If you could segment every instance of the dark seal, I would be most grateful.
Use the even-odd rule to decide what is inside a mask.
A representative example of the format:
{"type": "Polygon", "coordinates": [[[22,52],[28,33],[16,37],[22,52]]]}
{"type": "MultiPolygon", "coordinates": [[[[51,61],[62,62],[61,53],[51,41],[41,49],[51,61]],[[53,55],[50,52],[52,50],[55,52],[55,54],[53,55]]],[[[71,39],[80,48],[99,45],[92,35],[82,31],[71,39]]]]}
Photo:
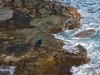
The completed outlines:
{"type": "Polygon", "coordinates": [[[35,44],[35,48],[39,47],[42,43],[42,39],[38,39],[40,40],[37,40],[35,44]]]}

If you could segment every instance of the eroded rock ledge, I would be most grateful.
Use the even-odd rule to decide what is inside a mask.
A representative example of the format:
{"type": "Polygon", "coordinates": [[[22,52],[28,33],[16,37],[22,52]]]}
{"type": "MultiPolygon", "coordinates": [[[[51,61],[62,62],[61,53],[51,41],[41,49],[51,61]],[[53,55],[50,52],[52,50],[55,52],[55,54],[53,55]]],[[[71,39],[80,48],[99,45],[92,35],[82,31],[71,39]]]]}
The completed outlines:
{"type": "Polygon", "coordinates": [[[60,40],[55,38],[52,34],[61,32],[65,30],[70,29],[78,28],[80,25],[80,15],[74,7],[68,6],[59,2],[54,2],[43,0],[15,0],[11,1],[11,0],[8,2],[1,2],[2,7],[1,5],[0,11],[1,15],[0,13],[0,65],[11,65],[16,66],[16,69],[15,74],[18,75],[62,75],[66,74],[71,75],[70,71],[71,66],[75,65],[78,66],[84,63],[86,63],[91,59],[87,58],[86,52],[87,53],[86,49],[83,46],[79,45],[75,48],[79,50],[79,53],[76,54],[68,52],[66,52],[68,51],[63,49],[64,44],[63,41],[60,40]],[[42,43],[40,47],[34,48],[34,45],[38,39],[42,39],[42,43]]]}

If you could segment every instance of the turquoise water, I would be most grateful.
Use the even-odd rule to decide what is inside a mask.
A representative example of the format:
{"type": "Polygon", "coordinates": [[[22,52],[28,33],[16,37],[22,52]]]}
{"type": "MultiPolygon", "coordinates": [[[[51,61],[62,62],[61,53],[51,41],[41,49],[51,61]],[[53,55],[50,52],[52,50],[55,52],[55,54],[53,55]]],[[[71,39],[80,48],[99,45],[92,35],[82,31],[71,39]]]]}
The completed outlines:
{"type": "Polygon", "coordinates": [[[58,0],[65,3],[71,6],[72,6],[76,7],[78,11],[81,15],[82,16],[81,23],[81,27],[78,29],[77,29],[70,31],[66,31],[62,33],[57,34],[56,37],[62,39],[66,41],[65,43],[66,43],[64,47],[64,48],[68,49],[69,52],[71,52],[72,48],[76,45],[80,44],[86,48],[87,49],[87,53],[88,57],[92,60],[89,63],[81,65],[82,66],[77,67],[73,66],[71,70],[71,71],[73,74],[74,75],[100,75],[100,0],[58,0]],[[95,29],[96,33],[92,36],[87,38],[76,38],[75,35],[76,34],[81,31],[84,31],[88,29],[95,29]],[[69,46],[70,44],[70,48],[69,46]]]}

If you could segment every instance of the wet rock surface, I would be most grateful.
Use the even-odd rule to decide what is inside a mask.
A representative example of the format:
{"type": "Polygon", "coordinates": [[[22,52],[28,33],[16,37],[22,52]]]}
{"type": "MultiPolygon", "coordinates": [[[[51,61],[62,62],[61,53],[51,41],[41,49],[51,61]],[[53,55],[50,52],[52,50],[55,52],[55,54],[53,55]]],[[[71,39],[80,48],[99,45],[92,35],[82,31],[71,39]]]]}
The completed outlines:
{"type": "Polygon", "coordinates": [[[80,32],[74,36],[81,38],[86,38],[92,36],[95,32],[95,30],[94,29],[90,29],[85,31],[80,32]]]}
{"type": "MultiPolygon", "coordinates": [[[[86,55],[86,50],[83,46],[79,45],[75,47],[78,49],[79,49],[80,53],[71,53],[66,50],[63,49],[64,44],[62,40],[57,39],[51,34],[62,32],[67,29],[72,29],[77,28],[81,25],[79,24],[80,20],[80,15],[74,7],[68,6],[59,2],[54,2],[43,0],[13,0],[8,2],[5,2],[3,4],[2,11],[0,11],[1,14],[4,10],[8,12],[7,14],[6,12],[7,17],[8,18],[0,20],[0,65],[7,65],[16,66],[15,73],[17,75],[71,75],[70,68],[74,65],[78,66],[82,64],[86,63],[90,60],[86,55]],[[14,12],[12,13],[14,14],[10,13],[12,14],[8,16],[9,13],[8,10],[3,9],[4,8],[6,8],[14,12]],[[38,43],[38,41],[40,38],[42,42],[38,43]]],[[[2,16],[5,15],[3,12],[2,16]]]]}
{"type": "Polygon", "coordinates": [[[75,58],[87,57],[87,53],[86,55],[87,51],[83,46],[79,45],[78,45],[74,47],[72,51],[72,53],[77,54],[79,56],[74,56],[74,58],[77,57],[75,58]]]}
{"type": "Polygon", "coordinates": [[[0,75],[2,75],[3,74],[0,70],[0,75]]]}

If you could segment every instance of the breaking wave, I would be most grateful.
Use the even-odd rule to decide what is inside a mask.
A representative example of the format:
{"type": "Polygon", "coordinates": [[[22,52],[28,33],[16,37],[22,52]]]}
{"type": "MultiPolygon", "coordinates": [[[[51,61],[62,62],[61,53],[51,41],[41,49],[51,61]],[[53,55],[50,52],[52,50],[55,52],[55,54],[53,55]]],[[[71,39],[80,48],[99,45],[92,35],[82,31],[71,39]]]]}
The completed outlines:
{"type": "Polygon", "coordinates": [[[13,66],[6,66],[2,65],[0,68],[0,72],[1,71],[3,75],[14,75],[15,69],[15,67],[13,66]]]}
{"type": "Polygon", "coordinates": [[[100,56],[99,58],[100,54],[100,0],[58,0],[65,3],[71,6],[72,6],[76,7],[78,11],[81,15],[82,16],[81,21],[81,27],[79,29],[71,30],[60,33],[54,36],[57,38],[61,38],[59,39],[65,40],[65,44],[64,48],[66,48],[70,53],[72,49],[72,48],[76,47],[74,46],[79,44],[83,46],[87,49],[87,56],[92,60],[89,63],[81,65],[82,66],[77,67],[73,66],[70,71],[74,74],[72,75],[100,75],[100,56]],[[81,31],[87,30],[88,29],[95,29],[96,33],[92,36],[87,38],[79,38],[75,37],[75,33],[76,34],[81,31]]]}

